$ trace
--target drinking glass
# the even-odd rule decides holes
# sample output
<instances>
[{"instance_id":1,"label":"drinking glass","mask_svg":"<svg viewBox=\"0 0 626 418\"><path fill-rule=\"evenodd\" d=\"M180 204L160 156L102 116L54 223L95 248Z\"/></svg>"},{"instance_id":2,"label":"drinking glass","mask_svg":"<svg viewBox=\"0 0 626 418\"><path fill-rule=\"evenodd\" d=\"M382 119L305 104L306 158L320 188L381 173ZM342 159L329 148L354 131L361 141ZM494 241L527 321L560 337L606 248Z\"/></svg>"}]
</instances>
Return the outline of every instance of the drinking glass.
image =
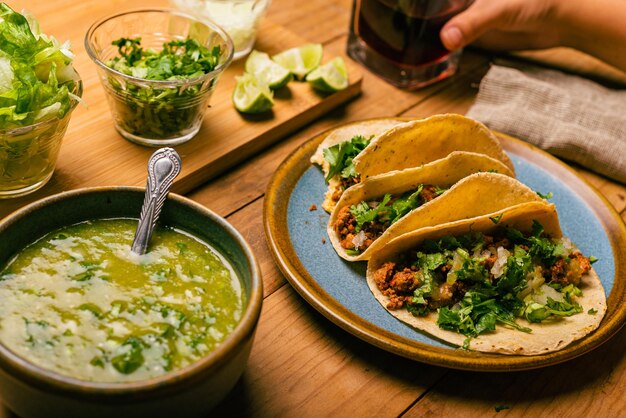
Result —
<instances>
[{"instance_id":1,"label":"drinking glass","mask_svg":"<svg viewBox=\"0 0 626 418\"><path fill-rule=\"evenodd\" d=\"M347 51L350 56L390 83L400 88L415 89L423 87L450 76L456 72L462 50L448 51L441 42L439 34L442 27L451 17L466 9L473 0L354 0L353 5Z\"/></svg>"}]
</instances>

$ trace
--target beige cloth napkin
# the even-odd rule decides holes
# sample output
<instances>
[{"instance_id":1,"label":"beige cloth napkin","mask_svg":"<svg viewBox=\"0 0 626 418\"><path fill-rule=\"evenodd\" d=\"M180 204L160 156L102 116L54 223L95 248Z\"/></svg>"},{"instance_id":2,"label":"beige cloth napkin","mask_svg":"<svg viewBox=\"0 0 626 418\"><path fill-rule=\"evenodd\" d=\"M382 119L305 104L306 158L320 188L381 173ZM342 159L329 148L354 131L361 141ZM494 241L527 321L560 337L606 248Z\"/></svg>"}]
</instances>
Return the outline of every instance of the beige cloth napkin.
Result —
<instances>
[{"instance_id":1,"label":"beige cloth napkin","mask_svg":"<svg viewBox=\"0 0 626 418\"><path fill-rule=\"evenodd\" d=\"M481 82L478 96L467 116L483 122L490 128L527 141L557 156L576 162L589 169L617 180L626 184L626 90L613 90L586 79L556 71L535 67L526 67L522 69L493 65Z\"/></svg>"}]
</instances>

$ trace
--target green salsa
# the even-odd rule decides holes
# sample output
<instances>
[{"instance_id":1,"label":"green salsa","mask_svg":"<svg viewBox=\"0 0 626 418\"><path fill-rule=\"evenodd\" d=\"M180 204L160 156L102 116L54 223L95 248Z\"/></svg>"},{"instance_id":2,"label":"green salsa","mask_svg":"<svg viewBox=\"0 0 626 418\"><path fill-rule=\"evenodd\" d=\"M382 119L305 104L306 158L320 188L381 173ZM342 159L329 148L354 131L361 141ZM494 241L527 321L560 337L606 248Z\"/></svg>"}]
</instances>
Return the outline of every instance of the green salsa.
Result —
<instances>
[{"instance_id":1,"label":"green salsa","mask_svg":"<svg viewBox=\"0 0 626 418\"><path fill-rule=\"evenodd\" d=\"M0 273L0 341L17 354L42 367L83 380L102 382L123 382L147 379L187 366L216 348L233 330L239 322L246 302L240 279L225 259L208 245L179 230L168 228L156 228L148 253L140 256L129 251L138 221L129 219L107 219L84 222L51 232L19 253Z\"/></svg>"}]
</instances>

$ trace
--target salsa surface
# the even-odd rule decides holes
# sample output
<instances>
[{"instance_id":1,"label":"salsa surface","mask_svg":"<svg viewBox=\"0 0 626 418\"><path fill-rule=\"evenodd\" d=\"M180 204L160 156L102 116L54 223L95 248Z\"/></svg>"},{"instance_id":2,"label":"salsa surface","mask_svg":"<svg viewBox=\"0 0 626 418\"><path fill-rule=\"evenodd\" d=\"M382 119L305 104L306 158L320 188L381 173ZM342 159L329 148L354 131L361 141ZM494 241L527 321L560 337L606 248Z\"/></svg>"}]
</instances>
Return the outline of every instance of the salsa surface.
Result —
<instances>
[{"instance_id":1,"label":"salsa surface","mask_svg":"<svg viewBox=\"0 0 626 418\"><path fill-rule=\"evenodd\" d=\"M138 221L129 219L107 219L83 222L51 232L19 253L0 273L0 341L17 354L40 366L77 379L100 382L121 382L147 379L187 366L216 348L233 330L240 320L246 301L240 280L226 260L208 245L179 230L167 228L155 228L148 254L139 256L130 251Z\"/></svg>"}]
</instances>

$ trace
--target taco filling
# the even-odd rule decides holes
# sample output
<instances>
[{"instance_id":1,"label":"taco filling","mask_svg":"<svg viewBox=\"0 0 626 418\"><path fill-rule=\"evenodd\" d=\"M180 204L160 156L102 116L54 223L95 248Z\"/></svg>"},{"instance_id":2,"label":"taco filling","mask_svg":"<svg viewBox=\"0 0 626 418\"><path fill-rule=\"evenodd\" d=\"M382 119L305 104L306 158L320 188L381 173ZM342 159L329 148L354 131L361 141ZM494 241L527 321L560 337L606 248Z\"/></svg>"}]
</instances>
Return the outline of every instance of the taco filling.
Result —
<instances>
[{"instance_id":1,"label":"taco filling","mask_svg":"<svg viewBox=\"0 0 626 418\"><path fill-rule=\"evenodd\" d=\"M392 225L414 209L432 200L447 190L429 184L420 185L415 189L402 194L395 195L386 193L381 200L362 201L356 205L346 206L340 209L333 227L339 238L341 246L351 255L357 255L364 251Z\"/></svg>"},{"instance_id":2,"label":"taco filling","mask_svg":"<svg viewBox=\"0 0 626 418\"><path fill-rule=\"evenodd\" d=\"M468 337L463 347L468 347L471 338L495 330L498 324L525 332L532 332L529 328L520 325L515 321L520 317L531 323L556 320L560 317L574 315L583 311L576 298L583 295L578 287L582 276L589 272L594 258L585 256L566 238L552 239L545 234L542 225L535 221L531 233L525 234L513 228L502 228L490 235L476 232L457 237L449 236L436 240L425 240L417 251L406 254L397 262L385 262L374 272L374 281L379 290L388 297L387 308L391 310L405 309L417 317L436 313L439 328L460 333ZM500 219L493 217L492 222L497 223Z\"/></svg>"},{"instance_id":3,"label":"taco filling","mask_svg":"<svg viewBox=\"0 0 626 418\"><path fill-rule=\"evenodd\" d=\"M361 135L357 135L348 140L324 149L323 152L324 159L329 163L329 170L325 179L327 183L336 176L340 183L340 188L335 192L331 198L334 202L338 201L343 191L349 187L360 182L360 178L353 164L353 158L366 148L374 137L373 135L367 138Z\"/></svg>"}]
</instances>

